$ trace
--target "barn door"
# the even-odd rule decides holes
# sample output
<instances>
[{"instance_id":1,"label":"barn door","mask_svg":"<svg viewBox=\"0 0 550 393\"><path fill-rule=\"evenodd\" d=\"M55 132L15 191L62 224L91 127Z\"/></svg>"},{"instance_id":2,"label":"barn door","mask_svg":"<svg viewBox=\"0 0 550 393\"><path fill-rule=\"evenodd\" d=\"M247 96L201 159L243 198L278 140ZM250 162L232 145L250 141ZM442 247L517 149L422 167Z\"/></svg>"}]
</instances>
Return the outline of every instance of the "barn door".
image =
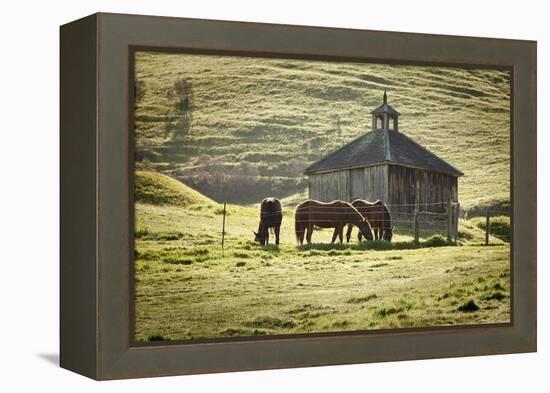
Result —
<instances>
[{"instance_id":1,"label":"barn door","mask_svg":"<svg viewBox=\"0 0 550 393\"><path fill-rule=\"evenodd\" d=\"M354 169L350 171L350 181L351 185L350 190L350 200L357 199L357 198L364 199L365 197L365 193L364 180L365 182L364 169L362 168L360 169Z\"/></svg>"}]
</instances>

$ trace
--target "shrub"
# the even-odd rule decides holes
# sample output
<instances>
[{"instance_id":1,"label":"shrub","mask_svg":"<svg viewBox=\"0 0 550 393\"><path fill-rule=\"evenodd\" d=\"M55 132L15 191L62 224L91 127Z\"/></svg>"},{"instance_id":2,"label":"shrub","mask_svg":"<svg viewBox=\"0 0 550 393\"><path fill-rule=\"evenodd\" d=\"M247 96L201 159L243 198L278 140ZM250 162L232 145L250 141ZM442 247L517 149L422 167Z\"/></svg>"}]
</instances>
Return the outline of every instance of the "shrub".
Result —
<instances>
[{"instance_id":1,"label":"shrub","mask_svg":"<svg viewBox=\"0 0 550 393\"><path fill-rule=\"evenodd\" d=\"M165 240L169 241L181 239L185 237L185 234L181 232L151 232L146 229L138 229L135 233L136 239L149 240Z\"/></svg>"},{"instance_id":2,"label":"shrub","mask_svg":"<svg viewBox=\"0 0 550 393\"><path fill-rule=\"evenodd\" d=\"M296 327L296 323L288 318L284 320L279 318L271 317L259 317L250 322L245 323L246 326L260 328L268 328L272 329L281 328L292 328Z\"/></svg>"},{"instance_id":3,"label":"shrub","mask_svg":"<svg viewBox=\"0 0 550 393\"><path fill-rule=\"evenodd\" d=\"M375 294L369 294L369 295L362 297L354 297L350 298L345 302L351 304L355 304L367 302L373 299L377 299L377 295Z\"/></svg>"},{"instance_id":4,"label":"shrub","mask_svg":"<svg viewBox=\"0 0 550 393\"><path fill-rule=\"evenodd\" d=\"M266 333L265 331L257 329L252 329L233 328L229 328L220 332L220 335L225 336L252 336L265 335Z\"/></svg>"},{"instance_id":5,"label":"shrub","mask_svg":"<svg viewBox=\"0 0 550 393\"><path fill-rule=\"evenodd\" d=\"M460 306L459 306L457 310L463 312L474 312L479 310L479 306L472 300L469 300L469 301Z\"/></svg>"},{"instance_id":6,"label":"shrub","mask_svg":"<svg viewBox=\"0 0 550 393\"><path fill-rule=\"evenodd\" d=\"M195 248L191 250L185 252L186 255L197 256L204 256L209 254L209 250L205 248Z\"/></svg>"},{"instance_id":7,"label":"shrub","mask_svg":"<svg viewBox=\"0 0 550 393\"><path fill-rule=\"evenodd\" d=\"M188 258L168 257L164 259L163 262L171 264L182 265L189 265L193 263L193 260Z\"/></svg>"},{"instance_id":8,"label":"shrub","mask_svg":"<svg viewBox=\"0 0 550 393\"><path fill-rule=\"evenodd\" d=\"M157 334L149 336L147 340L150 341L170 341L170 338L167 338L159 334Z\"/></svg>"},{"instance_id":9,"label":"shrub","mask_svg":"<svg viewBox=\"0 0 550 393\"><path fill-rule=\"evenodd\" d=\"M146 238L149 234L149 232L147 228L137 228L135 231L135 237L138 239L142 238Z\"/></svg>"},{"instance_id":10,"label":"shrub","mask_svg":"<svg viewBox=\"0 0 550 393\"><path fill-rule=\"evenodd\" d=\"M445 238L441 235L437 234L433 235L421 243L425 247L441 247L445 246L449 244Z\"/></svg>"},{"instance_id":11,"label":"shrub","mask_svg":"<svg viewBox=\"0 0 550 393\"><path fill-rule=\"evenodd\" d=\"M498 291L493 292L493 293L485 295L482 299L485 300L495 300L499 301L505 298L506 298L506 296L503 292L499 291Z\"/></svg>"},{"instance_id":12,"label":"shrub","mask_svg":"<svg viewBox=\"0 0 550 393\"><path fill-rule=\"evenodd\" d=\"M389 315L396 314L400 313L400 312L404 311L404 308L400 307L382 307L384 308L380 308L375 311L375 315L379 317L385 317Z\"/></svg>"}]
</instances>

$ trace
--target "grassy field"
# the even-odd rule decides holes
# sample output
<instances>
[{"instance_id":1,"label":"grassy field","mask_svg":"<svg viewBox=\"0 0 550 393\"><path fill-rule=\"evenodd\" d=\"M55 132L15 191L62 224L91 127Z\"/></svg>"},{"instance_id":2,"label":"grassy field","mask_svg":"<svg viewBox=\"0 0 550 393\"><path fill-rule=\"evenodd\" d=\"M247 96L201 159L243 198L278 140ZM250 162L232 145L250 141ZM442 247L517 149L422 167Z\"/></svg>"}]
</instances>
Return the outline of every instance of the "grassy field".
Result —
<instances>
[{"instance_id":1,"label":"grassy field","mask_svg":"<svg viewBox=\"0 0 550 393\"><path fill-rule=\"evenodd\" d=\"M137 94L136 113L137 167L171 174L217 202L254 203L269 195L285 198L304 190L303 168L369 130L371 123L370 111L381 103L383 90L388 89L389 103L400 112L400 130L464 172L459 181L459 198L463 208L479 214L485 207L503 208L509 206L509 150L510 146L509 73L501 71L353 63L343 64L311 61L149 53L138 53L136 65ZM245 186L248 193L239 192Z\"/></svg>"},{"instance_id":2,"label":"grassy field","mask_svg":"<svg viewBox=\"0 0 550 393\"><path fill-rule=\"evenodd\" d=\"M175 201L173 205L155 205L141 202L136 205L136 339L141 340L169 340L295 333L506 322L510 318L509 257L509 244L496 237L491 237L491 247L482 246L485 234L474 221L461 221L459 225L459 246L446 245L444 239L427 232L422 234L420 247L415 247L410 232L397 230L392 242L369 242L329 245L331 230L316 231L313 236L314 244L297 247L294 239L292 206L285 206L280 247L272 245L263 247L251 241L258 222L258 209L228 204L226 221L226 246L223 256L220 243L223 208L215 203L187 204Z\"/></svg>"},{"instance_id":3,"label":"grassy field","mask_svg":"<svg viewBox=\"0 0 550 393\"><path fill-rule=\"evenodd\" d=\"M255 209L230 205L228 210L225 254L221 253L220 232L221 215L217 205L206 208L191 204L188 208L137 204L138 222L136 253L136 336L138 340L163 339L168 340L252 335L297 333L505 322L509 321L509 245L495 238L490 239L494 246L481 246L482 231L468 241L461 239L462 246L424 247L413 250L410 235L397 233L394 244L382 243L383 250L374 250L380 243L355 243L332 246L325 244L295 247L292 230L293 217L290 211L283 218L282 245L262 247L251 241L258 215ZM328 242L331 231L317 231L314 235L314 242Z\"/></svg>"}]
</instances>

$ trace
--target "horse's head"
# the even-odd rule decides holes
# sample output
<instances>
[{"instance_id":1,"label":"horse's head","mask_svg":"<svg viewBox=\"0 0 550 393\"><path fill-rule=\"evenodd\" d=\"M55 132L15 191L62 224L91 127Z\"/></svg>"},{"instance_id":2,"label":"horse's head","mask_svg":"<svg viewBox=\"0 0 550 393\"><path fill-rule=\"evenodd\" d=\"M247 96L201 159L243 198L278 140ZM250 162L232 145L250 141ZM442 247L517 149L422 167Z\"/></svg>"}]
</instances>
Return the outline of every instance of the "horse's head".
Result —
<instances>
[{"instance_id":1,"label":"horse's head","mask_svg":"<svg viewBox=\"0 0 550 393\"><path fill-rule=\"evenodd\" d=\"M258 232L258 233L253 231L253 232L255 236L254 241L256 241L263 245L265 245L265 236L262 232Z\"/></svg>"},{"instance_id":2,"label":"horse's head","mask_svg":"<svg viewBox=\"0 0 550 393\"><path fill-rule=\"evenodd\" d=\"M383 235L383 239L387 241L391 242L392 237L393 235L393 231L394 227L390 227L389 229L385 229Z\"/></svg>"},{"instance_id":3,"label":"horse's head","mask_svg":"<svg viewBox=\"0 0 550 393\"><path fill-rule=\"evenodd\" d=\"M365 219L363 219L363 220L359 226L359 228L363 236L368 240L374 240L371 229L369 222Z\"/></svg>"}]
</instances>

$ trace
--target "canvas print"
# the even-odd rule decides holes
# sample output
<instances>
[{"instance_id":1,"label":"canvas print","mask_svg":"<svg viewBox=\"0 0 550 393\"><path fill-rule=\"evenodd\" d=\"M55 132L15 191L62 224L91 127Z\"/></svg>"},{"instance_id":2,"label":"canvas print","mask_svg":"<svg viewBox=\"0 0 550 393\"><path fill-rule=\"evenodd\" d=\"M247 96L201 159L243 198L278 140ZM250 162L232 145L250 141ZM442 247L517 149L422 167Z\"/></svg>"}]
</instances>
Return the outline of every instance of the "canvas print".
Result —
<instances>
[{"instance_id":1,"label":"canvas print","mask_svg":"<svg viewBox=\"0 0 550 393\"><path fill-rule=\"evenodd\" d=\"M133 331L135 342L201 340L289 335L510 323L510 239L510 71L501 69L369 63L363 62L142 51L135 52L132 117L134 142L134 312Z\"/></svg>"}]
</instances>

